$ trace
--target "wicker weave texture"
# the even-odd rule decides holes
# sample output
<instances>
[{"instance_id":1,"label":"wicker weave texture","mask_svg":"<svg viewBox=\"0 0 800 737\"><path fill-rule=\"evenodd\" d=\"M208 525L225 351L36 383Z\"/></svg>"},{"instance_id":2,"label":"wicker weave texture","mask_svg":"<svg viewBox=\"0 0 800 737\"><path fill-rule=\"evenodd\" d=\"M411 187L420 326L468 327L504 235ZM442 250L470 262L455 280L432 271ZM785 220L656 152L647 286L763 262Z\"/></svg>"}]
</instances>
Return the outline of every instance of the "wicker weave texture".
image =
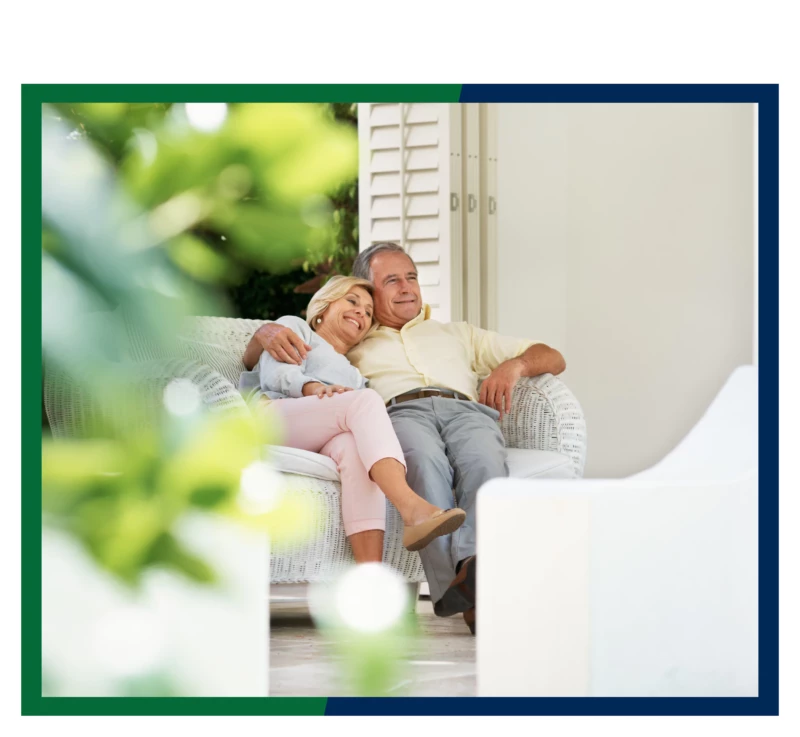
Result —
<instances>
[{"instance_id":1,"label":"wicker weave texture","mask_svg":"<svg viewBox=\"0 0 800 737\"><path fill-rule=\"evenodd\" d=\"M512 399L512 413L503 416L501 427L507 447L555 451L569 457L572 463L575 478L582 478L586 457L586 425L583 412L576 398L561 380L550 374L543 374L536 377L519 380Z\"/></svg>"}]
</instances>

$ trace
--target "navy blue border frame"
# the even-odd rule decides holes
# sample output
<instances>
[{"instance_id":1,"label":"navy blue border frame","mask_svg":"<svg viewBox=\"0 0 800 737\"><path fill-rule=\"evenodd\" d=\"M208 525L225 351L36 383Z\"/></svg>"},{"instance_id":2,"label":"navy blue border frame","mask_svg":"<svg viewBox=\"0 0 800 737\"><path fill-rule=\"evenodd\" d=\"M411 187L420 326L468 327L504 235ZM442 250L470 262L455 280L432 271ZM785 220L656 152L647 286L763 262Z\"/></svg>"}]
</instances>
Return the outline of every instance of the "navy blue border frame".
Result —
<instances>
[{"instance_id":1,"label":"navy blue border frame","mask_svg":"<svg viewBox=\"0 0 800 737\"><path fill-rule=\"evenodd\" d=\"M779 240L778 228L779 136L779 92L777 84L737 85L700 84L696 85L463 85L459 102L614 103L758 103L758 154L759 432L759 697L584 698L355 698L329 697L325 715L777 715L779 707L778 586L779 567L778 424L779 417L778 294Z\"/></svg>"}]
</instances>

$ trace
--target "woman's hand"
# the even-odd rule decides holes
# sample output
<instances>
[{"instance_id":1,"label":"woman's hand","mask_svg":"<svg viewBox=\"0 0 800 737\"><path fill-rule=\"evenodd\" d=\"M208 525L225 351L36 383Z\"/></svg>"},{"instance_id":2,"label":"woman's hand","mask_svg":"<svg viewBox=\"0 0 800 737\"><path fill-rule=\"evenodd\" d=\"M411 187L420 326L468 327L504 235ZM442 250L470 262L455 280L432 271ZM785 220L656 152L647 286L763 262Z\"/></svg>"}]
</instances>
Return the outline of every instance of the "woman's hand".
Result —
<instances>
[{"instance_id":1,"label":"woman's hand","mask_svg":"<svg viewBox=\"0 0 800 737\"><path fill-rule=\"evenodd\" d=\"M318 398L331 397L335 394L354 390L352 388L339 385L326 385L319 382L309 382L304 385L302 389L304 396L317 396Z\"/></svg>"}]
</instances>

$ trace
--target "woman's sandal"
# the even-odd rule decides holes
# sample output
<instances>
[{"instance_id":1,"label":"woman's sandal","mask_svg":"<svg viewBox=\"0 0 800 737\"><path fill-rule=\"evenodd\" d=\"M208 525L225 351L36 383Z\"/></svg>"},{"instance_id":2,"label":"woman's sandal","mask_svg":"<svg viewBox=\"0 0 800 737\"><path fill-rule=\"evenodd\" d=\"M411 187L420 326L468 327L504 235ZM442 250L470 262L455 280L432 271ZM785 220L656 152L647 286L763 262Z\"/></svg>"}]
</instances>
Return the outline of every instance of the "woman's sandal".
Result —
<instances>
[{"instance_id":1,"label":"woman's sandal","mask_svg":"<svg viewBox=\"0 0 800 737\"><path fill-rule=\"evenodd\" d=\"M452 533L462 525L466 518L466 514L462 509L455 508L447 510L440 510L423 522L416 525L404 527L403 540L404 547L410 551L417 551L425 547L436 537Z\"/></svg>"}]
</instances>

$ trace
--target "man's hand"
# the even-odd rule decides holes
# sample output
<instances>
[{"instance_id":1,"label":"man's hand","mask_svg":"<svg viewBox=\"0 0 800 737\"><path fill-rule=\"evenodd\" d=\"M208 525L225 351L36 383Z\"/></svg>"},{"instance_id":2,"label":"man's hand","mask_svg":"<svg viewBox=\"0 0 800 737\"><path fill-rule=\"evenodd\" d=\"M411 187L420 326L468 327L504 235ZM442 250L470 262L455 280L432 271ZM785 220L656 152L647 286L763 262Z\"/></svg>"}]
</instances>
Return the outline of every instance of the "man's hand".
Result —
<instances>
[{"instance_id":1,"label":"man's hand","mask_svg":"<svg viewBox=\"0 0 800 737\"><path fill-rule=\"evenodd\" d=\"M339 385L326 385L319 382L309 382L304 384L302 390L304 396L316 396L321 399L325 397L331 397L336 393L341 393L354 390L352 388Z\"/></svg>"},{"instance_id":2,"label":"man's hand","mask_svg":"<svg viewBox=\"0 0 800 737\"><path fill-rule=\"evenodd\" d=\"M500 412L501 420L504 413L510 413L514 388L520 378L538 376L545 373L557 375L563 372L566 367L566 362L560 352L544 344L532 344L524 353L516 358L501 363L487 378L481 386L479 402L495 409Z\"/></svg>"},{"instance_id":3,"label":"man's hand","mask_svg":"<svg viewBox=\"0 0 800 737\"><path fill-rule=\"evenodd\" d=\"M500 413L501 420L504 413L511 413L511 403L514 389L519 379L525 375L525 364L520 356L502 363L482 382L479 399L480 403L495 409Z\"/></svg>"},{"instance_id":4,"label":"man's hand","mask_svg":"<svg viewBox=\"0 0 800 737\"><path fill-rule=\"evenodd\" d=\"M293 331L289 328L276 323L265 323L255 332L246 349L243 359L245 366L251 371L264 350L277 361L300 366L312 347L307 344Z\"/></svg>"}]
</instances>

